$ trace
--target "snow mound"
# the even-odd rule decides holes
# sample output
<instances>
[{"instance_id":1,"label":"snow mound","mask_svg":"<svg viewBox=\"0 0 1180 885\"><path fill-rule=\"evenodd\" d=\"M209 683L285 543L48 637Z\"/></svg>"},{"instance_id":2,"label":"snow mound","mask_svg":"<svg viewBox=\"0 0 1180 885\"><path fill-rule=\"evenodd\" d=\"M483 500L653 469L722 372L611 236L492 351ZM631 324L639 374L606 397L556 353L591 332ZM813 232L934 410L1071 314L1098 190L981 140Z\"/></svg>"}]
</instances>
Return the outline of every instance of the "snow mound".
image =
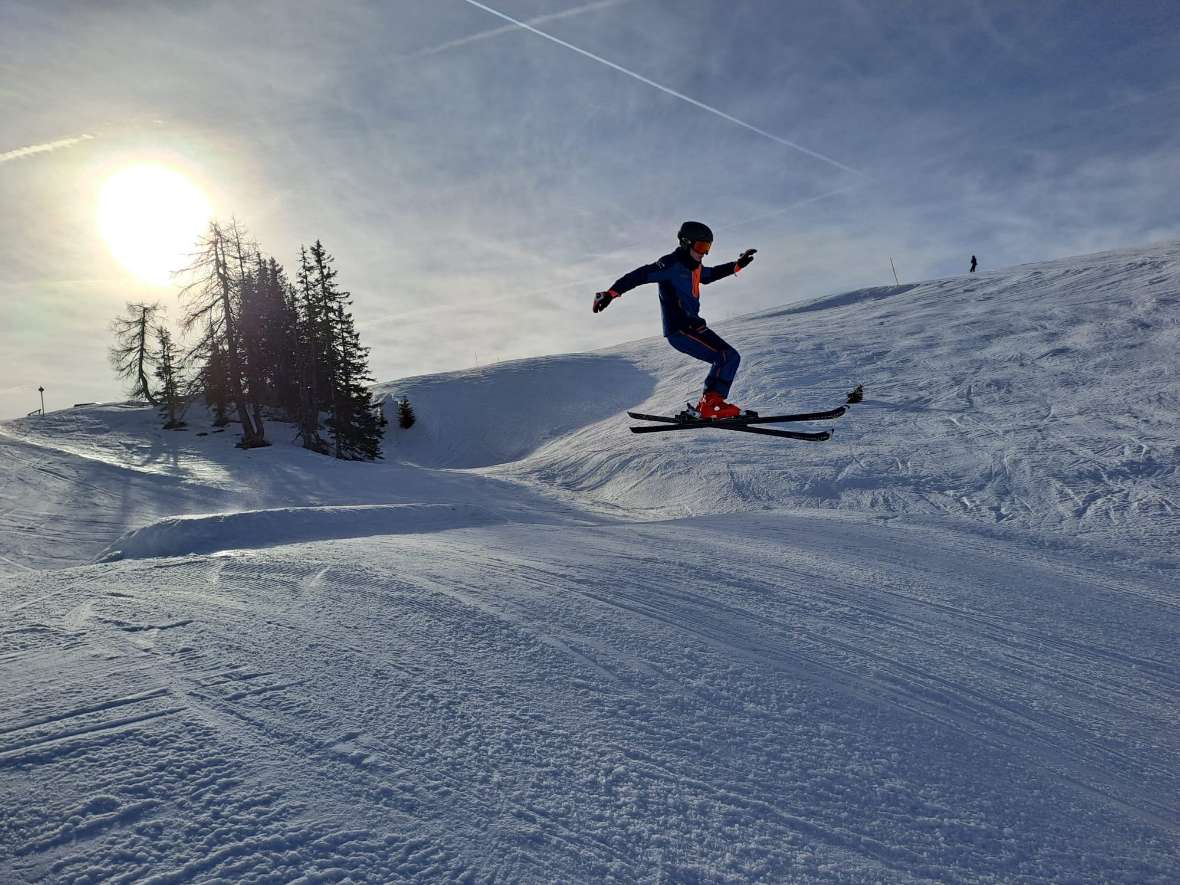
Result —
<instances>
[{"instance_id":1,"label":"snow mound","mask_svg":"<svg viewBox=\"0 0 1180 885\"><path fill-rule=\"evenodd\" d=\"M237 423L221 429L203 407L193 405L186 416L189 425L181 431L162 431L157 410L136 404L119 403L61 410L40 417L0 423L0 575L32 568L68 567L90 562L127 533L168 517L294 508L372 505L469 504L502 514L513 522L572 520L572 509L517 483L455 471L424 469L397 459L395 452L379 462L345 462L300 448L293 426L269 420L266 427L271 446L247 451L236 447L240 435Z\"/></svg>"},{"instance_id":2,"label":"snow mound","mask_svg":"<svg viewBox=\"0 0 1180 885\"><path fill-rule=\"evenodd\" d=\"M249 549L325 540L404 534L429 533L506 522L506 518L482 507L465 504L408 504L388 505L279 508L219 514L165 518L125 534L98 557L97 562L210 553L238 549Z\"/></svg>"},{"instance_id":3,"label":"snow mound","mask_svg":"<svg viewBox=\"0 0 1180 885\"><path fill-rule=\"evenodd\" d=\"M656 380L626 357L612 354L574 354L512 361L478 369L404 379L376 387L377 399L383 399L390 422L386 454L423 466L453 468L476 468L517 461L552 441L621 412L650 395ZM396 421L398 399L408 397L417 421L407 432Z\"/></svg>"}]
</instances>

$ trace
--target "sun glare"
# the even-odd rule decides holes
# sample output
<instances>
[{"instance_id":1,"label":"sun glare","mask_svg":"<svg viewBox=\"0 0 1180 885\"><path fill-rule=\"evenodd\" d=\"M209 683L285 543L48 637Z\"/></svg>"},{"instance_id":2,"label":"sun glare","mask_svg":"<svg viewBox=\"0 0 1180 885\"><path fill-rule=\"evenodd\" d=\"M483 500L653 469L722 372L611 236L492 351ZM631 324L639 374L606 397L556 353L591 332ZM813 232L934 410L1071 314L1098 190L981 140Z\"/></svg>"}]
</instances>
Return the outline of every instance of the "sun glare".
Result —
<instances>
[{"instance_id":1,"label":"sun glare","mask_svg":"<svg viewBox=\"0 0 1180 885\"><path fill-rule=\"evenodd\" d=\"M210 207L201 192L180 173L162 166L140 165L125 169L111 176L102 187L99 200L99 223L102 234L115 258L144 281L162 287L169 283L173 272L185 266L199 236L206 227L211 216Z\"/></svg>"}]
</instances>

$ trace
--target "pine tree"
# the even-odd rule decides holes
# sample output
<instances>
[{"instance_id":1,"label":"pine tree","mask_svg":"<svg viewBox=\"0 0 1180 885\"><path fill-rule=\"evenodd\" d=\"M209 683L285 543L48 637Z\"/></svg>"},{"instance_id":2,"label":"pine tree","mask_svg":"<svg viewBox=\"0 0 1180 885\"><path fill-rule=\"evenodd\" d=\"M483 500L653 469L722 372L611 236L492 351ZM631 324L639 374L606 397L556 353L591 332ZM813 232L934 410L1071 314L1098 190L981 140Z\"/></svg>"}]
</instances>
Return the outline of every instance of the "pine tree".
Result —
<instances>
[{"instance_id":1,"label":"pine tree","mask_svg":"<svg viewBox=\"0 0 1180 885\"><path fill-rule=\"evenodd\" d=\"M408 429L412 427L416 420L415 414L407 397L403 397L398 403L399 426L404 429Z\"/></svg>"},{"instance_id":2,"label":"pine tree","mask_svg":"<svg viewBox=\"0 0 1180 885\"><path fill-rule=\"evenodd\" d=\"M349 301L349 294L341 291L337 296L334 328L336 373L334 377L332 410L328 423L334 444L336 458L354 460L373 460L381 457L380 445L383 434L383 424L372 400L372 394L365 382L372 381L367 364L368 349L361 347L351 313L344 308Z\"/></svg>"},{"instance_id":3,"label":"pine tree","mask_svg":"<svg viewBox=\"0 0 1180 885\"><path fill-rule=\"evenodd\" d=\"M160 310L160 305L137 302L128 302L124 316L113 321L112 328L116 337L116 345L110 349L110 358L112 365L119 376L131 382L128 392L131 397L144 399L154 406L159 405L151 390L148 375L153 366L152 340L156 313Z\"/></svg>"},{"instance_id":4,"label":"pine tree","mask_svg":"<svg viewBox=\"0 0 1180 885\"><path fill-rule=\"evenodd\" d=\"M299 369L298 362L299 335L295 291L281 266L273 257L267 260L268 296L271 305L268 343L271 353L271 383L273 404L281 408L289 420L297 421L300 409Z\"/></svg>"},{"instance_id":5,"label":"pine tree","mask_svg":"<svg viewBox=\"0 0 1180 885\"><path fill-rule=\"evenodd\" d=\"M265 259L256 252L242 273L241 300L241 325L247 376L252 401L259 410L264 406L279 410L294 421L298 411L298 392L295 351L297 347L297 320L290 292L291 287L282 268L273 257Z\"/></svg>"},{"instance_id":6,"label":"pine tree","mask_svg":"<svg viewBox=\"0 0 1180 885\"><path fill-rule=\"evenodd\" d=\"M330 337L323 320L325 313L320 295L314 283L315 267L305 247L300 247L300 266L293 292L296 314L296 373L299 395L296 421L304 448L324 454L329 453L329 447L320 434L320 414L325 405L330 387L330 372L327 365L325 353L330 350Z\"/></svg>"},{"instance_id":7,"label":"pine tree","mask_svg":"<svg viewBox=\"0 0 1180 885\"><path fill-rule=\"evenodd\" d=\"M309 298L309 331L317 356L315 372L326 380L326 403L329 413L327 424L336 458L354 460L370 460L382 457L380 446L385 424L375 408L371 392L364 382L372 380L367 363L368 349L361 346L352 315L346 308L351 304L351 294L339 288L335 281L334 259L318 239L306 257Z\"/></svg>"},{"instance_id":8,"label":"pine tree","mask_svg":"<svg viewBox=\"0 0 1180 885\"><path fill-rule=\"evenodd\" d=\"M169 331L164 326L158 326L155 330L157 342L155 357L156 366L155 375L160 382L160 395L162 416L168 418L163 429L180 429L187 425L180 419L179 414L183 408L183 399L181 393L181 380L177 354Z\"/></svg>"},{"instance_id":9,"label":"pine tree","mask_svg":"<svg viewBox=\"0 0 1180 885\"><path fill-rule=\"evenodd\" d=\"M368 349L361 347L351 313L346 312L343 301L338 304L336 326L339 351L338 363L339 367L333 415L329 425L333 432L336 457L353 460L374 460L380 458L384 423L372 399L371 389L363 382L372 381L367 364Z\"/></svg>"},{"instance_id":10,"label":"pine tree","mask_svg":"<svg viewBox=\"0 0 1180 885\"><path fill-rule=\"evenodd\" d=\"M206 362L194 380L194 387L203 393L207 406L214 416L213 427L225 427L230 421L227 412L229 405L227 371L227 366L224 354L219 347L214 347L208 355Z\"/></svg>"}]
</instances>

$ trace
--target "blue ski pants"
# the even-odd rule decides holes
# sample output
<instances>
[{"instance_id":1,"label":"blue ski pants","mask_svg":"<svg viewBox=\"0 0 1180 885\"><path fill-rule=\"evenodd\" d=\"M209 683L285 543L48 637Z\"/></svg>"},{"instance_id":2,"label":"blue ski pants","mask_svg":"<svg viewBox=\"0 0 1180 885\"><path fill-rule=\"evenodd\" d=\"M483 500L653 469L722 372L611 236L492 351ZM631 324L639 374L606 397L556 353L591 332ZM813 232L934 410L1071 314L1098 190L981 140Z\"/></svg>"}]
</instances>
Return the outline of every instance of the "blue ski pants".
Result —
<instances>
[{"instance_id":1,"label":"blue ski pants","mask_svg":"<svg viewBox=\"0 0 1180 885\"><path fill-rule=\"evenodd\" d=\"M679 351L700 360L712 364L705 381L705 390L713 390L726 399L740 364L740 354L718 335L702 323L701 328L683 329L666 337L670 344Z\"/></svg>"}]
</instances>

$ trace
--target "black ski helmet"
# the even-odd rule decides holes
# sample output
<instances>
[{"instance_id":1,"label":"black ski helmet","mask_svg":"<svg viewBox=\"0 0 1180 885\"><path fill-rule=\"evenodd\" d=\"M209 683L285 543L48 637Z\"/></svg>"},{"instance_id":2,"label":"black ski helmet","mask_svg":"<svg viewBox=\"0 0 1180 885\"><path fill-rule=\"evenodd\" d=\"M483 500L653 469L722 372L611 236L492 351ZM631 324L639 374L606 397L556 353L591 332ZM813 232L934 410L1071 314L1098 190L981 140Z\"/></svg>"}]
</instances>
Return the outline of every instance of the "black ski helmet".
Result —
<instances>
[{"instance_id":1,"label":"black ski helmet","mask_svg":"<svg viewBox=\"0 0 1180 885\"><path fill-rule=\"evenodd\" d=\"M687 247L694 242L705 242L712 243L714 239L713 233L709 227L702 222L694 221L686 221L680 227L678 234L678 239L681 245Z\"/></svg>"}]
</instances>

